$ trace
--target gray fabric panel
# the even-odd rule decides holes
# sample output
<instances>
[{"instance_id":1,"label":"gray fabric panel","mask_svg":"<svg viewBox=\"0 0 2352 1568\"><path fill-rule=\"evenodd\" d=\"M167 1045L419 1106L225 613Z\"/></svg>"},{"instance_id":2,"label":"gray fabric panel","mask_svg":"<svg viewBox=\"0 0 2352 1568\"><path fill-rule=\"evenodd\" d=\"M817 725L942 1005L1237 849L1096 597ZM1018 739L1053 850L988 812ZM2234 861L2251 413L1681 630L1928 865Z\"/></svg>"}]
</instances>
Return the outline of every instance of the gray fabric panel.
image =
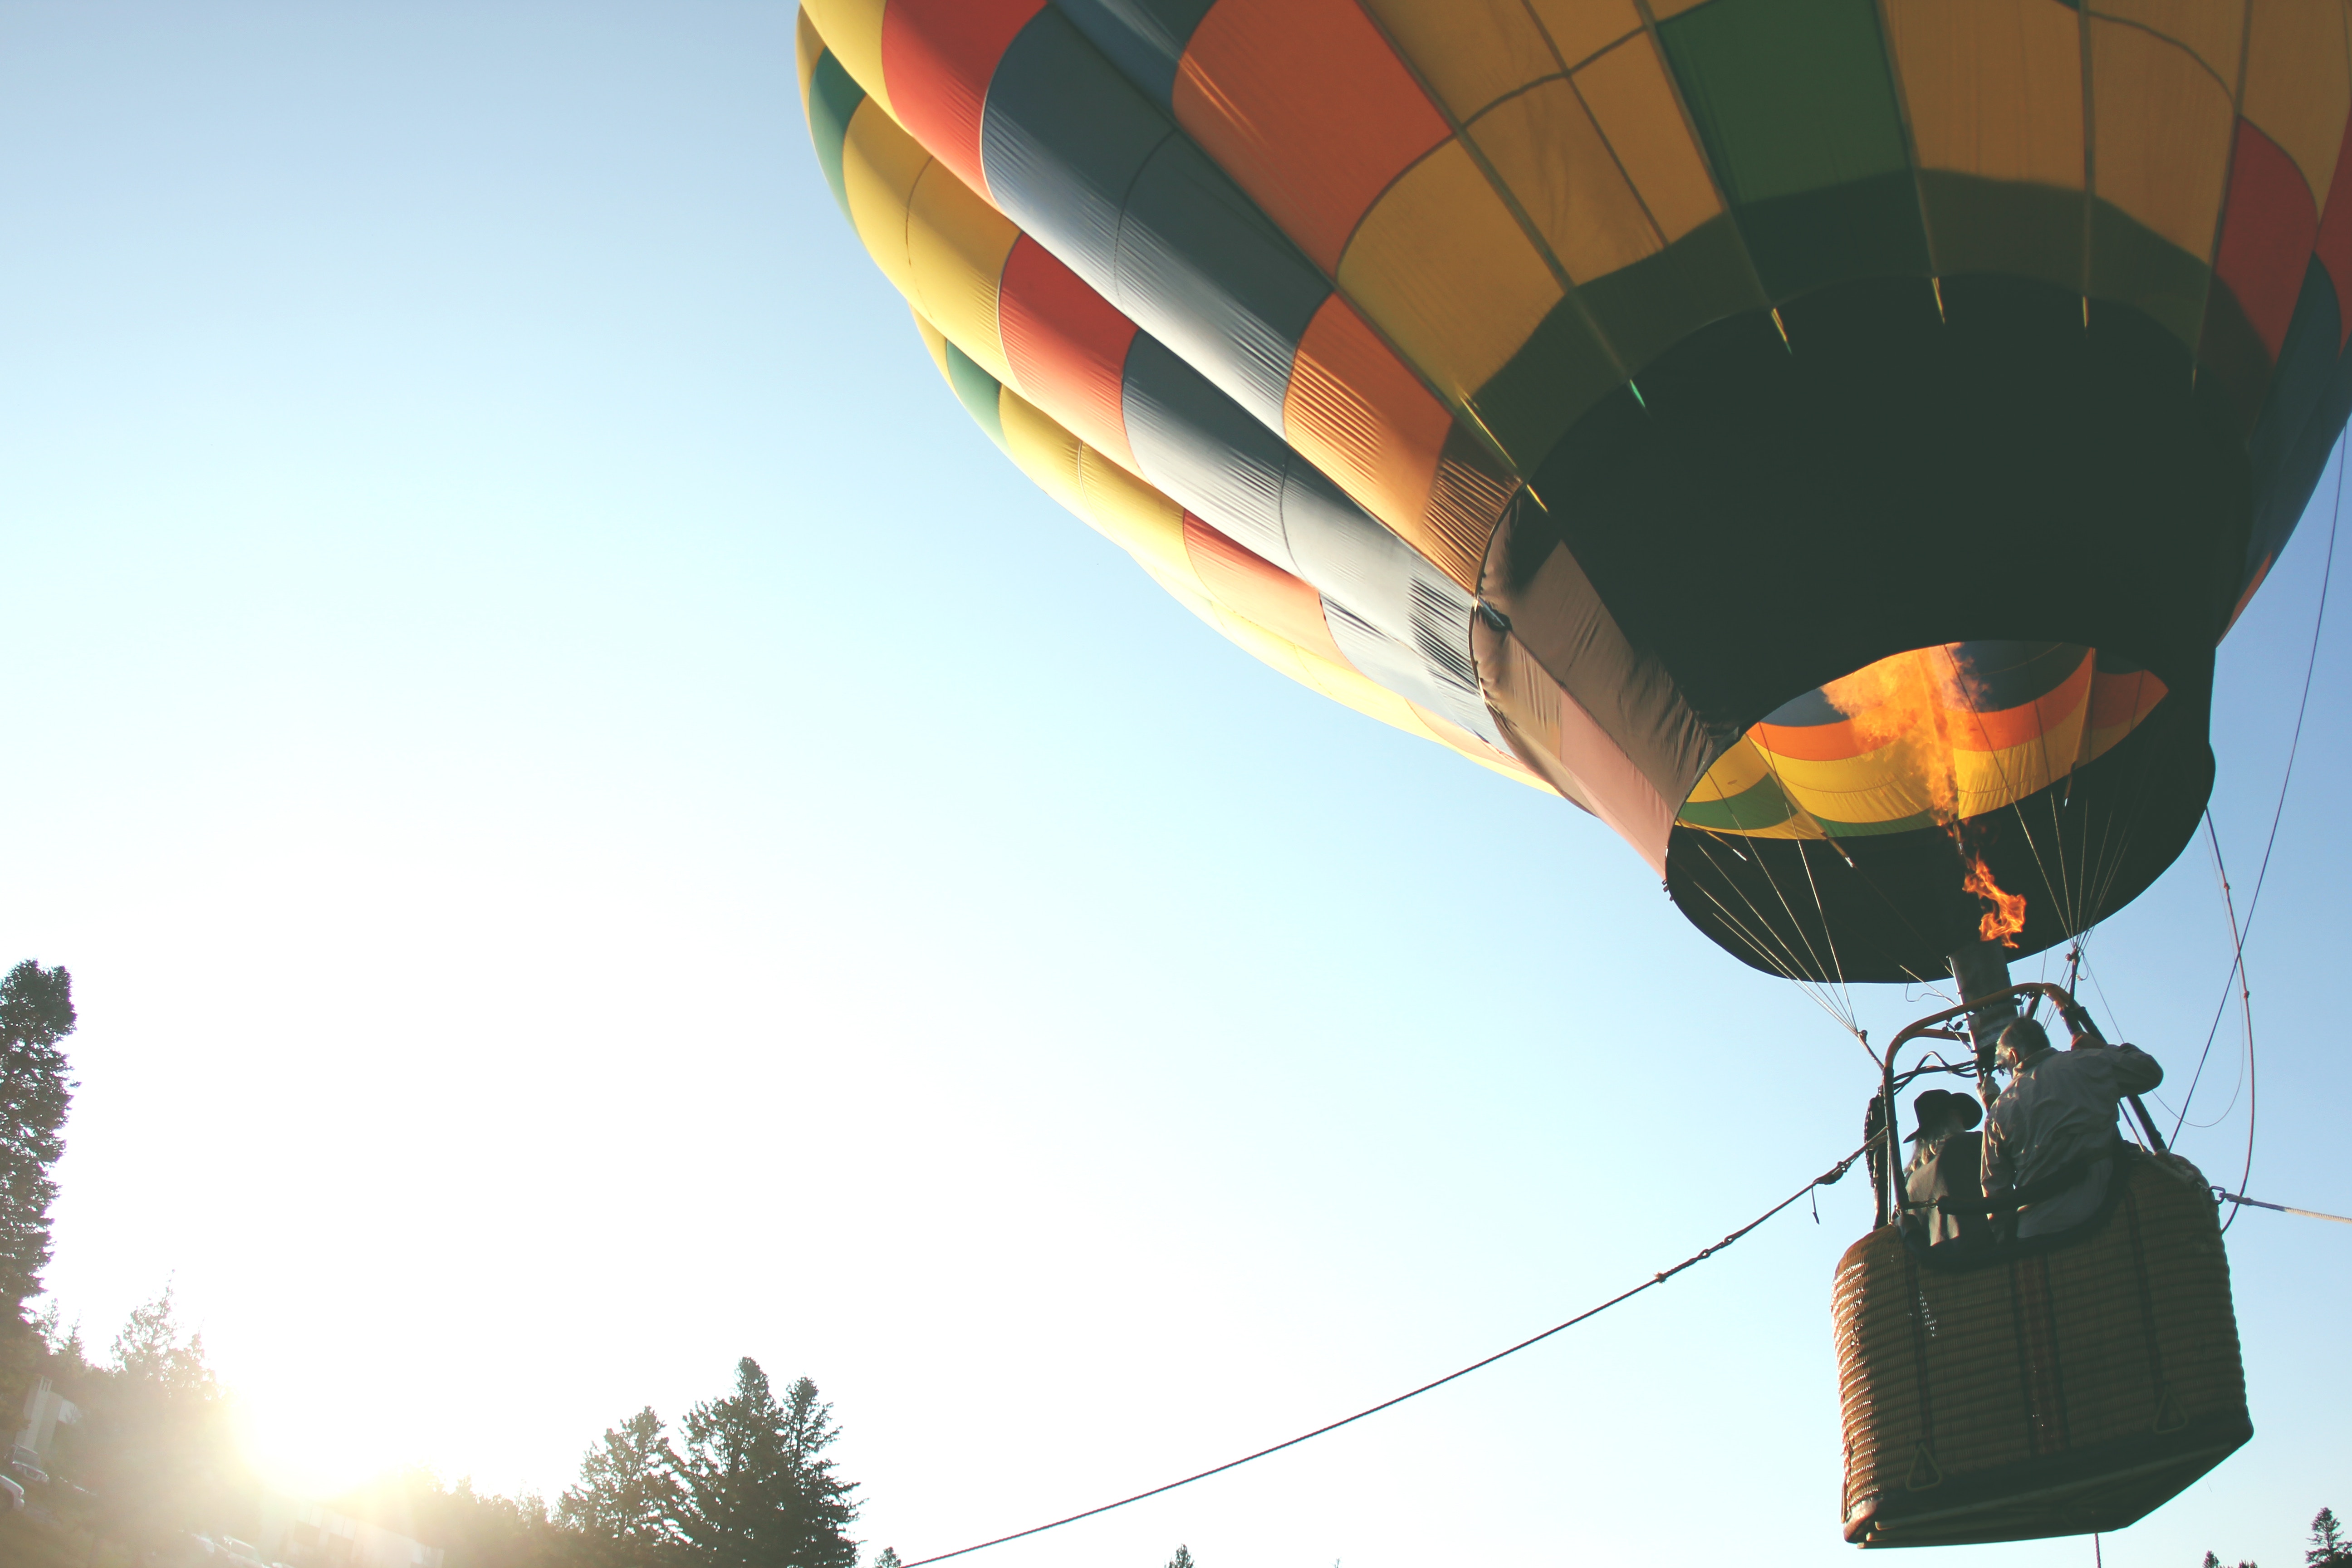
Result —
<instances>
[{"instance_id":1,"label":"gray fabric panel","mask_svg":"<svg viewBox=\"0 0 2352 1568\"><path fill-rule=\"evenodd\" d=\"M1203 153L1183 137L1175 135L1154 151L1129 191L1118 237L1118 291L1110 297L1139 325L1170 344L1273 430L1283 429L1284 405L1296 347L1311 318L1331 291L1312 265Z\"/></svg>"},{"instance_id":2,"label":"gray fabric panel","mask_svg":"<svg viewBox=\"0 0 2352 1568\"><path fill-rule=\"evenodd\" d=\"M1470 653L1469 622L1475 607L1466 592L1339 490L1327 477L1294 453L1285 476L1281 509L1285 535L1301 576L1389 637L1407 645L1466 691L1478 689Z\"/></svg>"},{"instance_id":3,"label":"gray fabric panel","mask_svg":"<svg viewBox=\"0 0 2352 1568\"><path fill-rule=\"evenodd\" d=\"M1200 518L1284 570L1303 575L1285 539L1282 501L1284 473L1293 456L1281 440L1181 358L1148 333L1138 332L1128 353L1122 385L1122 415L1127 434L1144 478Z\"/></svg>"},{"instance_id":4,"label":"gray fabric panel","mask_svg":"<svg viewBox=\"0 0 2352 1568\"><path fill-rule=\"evenodd\" d=\"M1023 28L1007 49L991 81L983 111L982 156L992 198L1004 214L1108 298L1117 300L1118 237L1129 189L1156 148L1176 133L1167 117L1122 76L1061 12L1049 5Z\"/></svg>"},{"instance_id":5,"label":"gray fabric panel","mask_svg":"<svg viewBox=\"0 0 2352 1568\"><path fill-rule=\"evenodd\" d=\"M1338 647L1359 671L1380 685L1449 720L1510 756L1511 752L1475 687L1465 687L1408 644L1388 637L1328 595L1324 601L1326 622Z\"/></svg>"}]
</instances>

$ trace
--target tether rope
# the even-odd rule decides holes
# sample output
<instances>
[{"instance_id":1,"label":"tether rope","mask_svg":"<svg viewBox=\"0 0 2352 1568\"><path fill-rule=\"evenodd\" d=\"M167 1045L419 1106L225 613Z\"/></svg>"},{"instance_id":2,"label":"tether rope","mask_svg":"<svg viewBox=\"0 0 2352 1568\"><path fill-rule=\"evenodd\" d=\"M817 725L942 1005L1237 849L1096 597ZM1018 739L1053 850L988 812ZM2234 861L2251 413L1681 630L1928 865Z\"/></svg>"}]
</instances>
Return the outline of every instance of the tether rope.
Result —
<instances>
[{"instance_id":1,"label":"tether rope","mask_svg":"<svg viewBox=\"0 0 2352 1568\"><path fill-rule=\"evenodd\" d=\"M2197 1068L2176 1118L2175 1137L2184 1124L2233 985L2239 990L2246 1015L2246 1077L2252 1081L2254 1051L2249 988L2244 976L2243 946L2251 931L2266 879L2297 757L2325 622L2336 546L2342 516L2346 456L2346 438L2340 434L2336 447L2337 478L2323 575L2294 728L2267 839L2245 919L2241 924L2231 910L2234 959ZM2254 1141L2254 1111L2250 1102L2246 1174L2250 1176ZM2206 825L2219 867L2220 850L2209 807L2206 814ZM2225 905L2230 898L2224 873Z\"/></svg>"},{"instance_id":2,"label":"tether rope","mask_svg":"<svg viewBox=\"0 0 2352 1568\"><path fill-rule=\"evenodd\" d=\"M1886 1134L1879 1134L1780 1202L1717 1242L1648 1279L1553 1327L1405 1393L1286 1440L1214 1467L1097 1507L946 1552L910 1561L903 1568L920 1568L1032 1536L1100 1515L1182 1488L1300 1445L1430 1392L1531 1347L1652 1289L1717 1254L1821 1187L1836 1184L1866 1151Z\"/></svg>"}]
</instances>

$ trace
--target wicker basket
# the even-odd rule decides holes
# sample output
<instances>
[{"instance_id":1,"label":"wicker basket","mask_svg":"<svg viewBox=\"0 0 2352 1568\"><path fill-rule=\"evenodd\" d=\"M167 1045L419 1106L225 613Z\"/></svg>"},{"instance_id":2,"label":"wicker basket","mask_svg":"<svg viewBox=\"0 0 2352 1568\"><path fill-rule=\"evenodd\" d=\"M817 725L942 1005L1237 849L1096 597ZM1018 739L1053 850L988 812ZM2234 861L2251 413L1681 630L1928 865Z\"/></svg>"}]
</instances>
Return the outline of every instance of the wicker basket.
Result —
<instances>
[{"instance_id":1,"label":"wicker basket","mask_svg":"<svg viewBox=\"0 0 2352 1568\"><path fill-rule=\"evenodd\" d=\"M1877 1230L1848 1249L1834 1277L1834 1318L1844 1436L1844 1537L1866 1546L1920 1546L2018 1540L2122 1529L2175 1495L2251 1437L2226 1262L2210 1194L2186 1162L2133 1157L2120 1163L2108 1205L2091 1232L2041 1249L2031 1243L1959 1268L1936 1251L1916 1256L1894 1226Z\"/></svg>"}]
</instances>

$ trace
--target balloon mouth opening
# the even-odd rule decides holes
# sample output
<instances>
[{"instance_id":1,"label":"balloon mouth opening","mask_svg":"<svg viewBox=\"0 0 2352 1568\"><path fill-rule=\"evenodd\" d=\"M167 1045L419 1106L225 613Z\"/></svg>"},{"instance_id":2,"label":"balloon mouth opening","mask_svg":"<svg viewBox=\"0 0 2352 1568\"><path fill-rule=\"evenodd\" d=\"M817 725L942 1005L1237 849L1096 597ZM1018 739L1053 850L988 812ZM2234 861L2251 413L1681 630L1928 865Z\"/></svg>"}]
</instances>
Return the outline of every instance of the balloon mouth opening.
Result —
<instances>
[{"instance_id":1,"label":"balloon mouth opening","mask_svg":"<svg viewBox=\"0 0 2352 1568\"><path fill-rule=\"evenodd\" d=\"M2168 693L2154 672L2083 645L2053 642L1982 641L1932 645L1894 653L1798 696L1754 724L1717 757L1680 807L1676 826L1748 837L1852 839L1938 828L1953 836L1969 878L1992 879L1968 849L1968 824L2068 779L2133 733Z\"/></svg>"}]
</instances>

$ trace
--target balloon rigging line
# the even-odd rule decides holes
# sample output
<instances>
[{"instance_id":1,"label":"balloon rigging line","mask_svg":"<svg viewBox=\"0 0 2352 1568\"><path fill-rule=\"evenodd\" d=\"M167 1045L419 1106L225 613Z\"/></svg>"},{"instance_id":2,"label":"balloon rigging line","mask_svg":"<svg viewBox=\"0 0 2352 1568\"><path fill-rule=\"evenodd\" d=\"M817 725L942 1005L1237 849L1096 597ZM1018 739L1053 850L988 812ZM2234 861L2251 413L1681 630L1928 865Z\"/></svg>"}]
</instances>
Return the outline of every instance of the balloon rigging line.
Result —
<instances>
[{"instance_id":1,"label":"balloon rigging line","mask_svg":"<svg viewBox=\"0 0 2352 1568\"><path fill-rule=\"evenodd\" d=\"M2344 437L2340 434L2337 444L2337 477L2321 585L2295 724L2269 833L2245 921L2242 926L2231 913L2234 959L2197 1068L2176 1120L2176 1138L2198 1087L2233 984L2244 993L2242 949L2258 910L2299 750L2324 624L2332 574L2333 557L2342 514L2346 456ZM2206 813L2209 837L2212 838L2218 867L2220 852L2209 806ZM2249 998L2248 1003L2248 1053L2250 1068L2252 1050ZM2250 1107L2249 1163L2252 1156L2252 1112Z\"/></svg>"},{"instance_id":2,"label":"balloon rigging line","mask_svg":"<svg viewBox=\"0 0 2352 1568\"><path fill-rule=\"evenodd\" d=\"M2212 1189L2217 1200L2237 1205L2352 1226L2352 1217L2269 1203L2253 1199L2216 1187Z\"/></svg>"},{"instance_id":3,"label":"balloon rigging line","mask_svg":"<svg viewBox=\"0 0 2352 1568\"><path fill-rule=\"evenodd\" d=\"M1156 1497L1296 1447L1415 1398L1529 1348L1639 1295L1718 1254L1819 1188L1837 1183L1870 1147L1887 1135L1882 1131L1789 1196L1718 1241L1632 1288L1548 1330L1401 1394L1291 1438L1181 1479L1086 1510L953 1551L908 1562L904 1568L920 1568L1035 1535Z\"/></svg>"}]
</instances>

